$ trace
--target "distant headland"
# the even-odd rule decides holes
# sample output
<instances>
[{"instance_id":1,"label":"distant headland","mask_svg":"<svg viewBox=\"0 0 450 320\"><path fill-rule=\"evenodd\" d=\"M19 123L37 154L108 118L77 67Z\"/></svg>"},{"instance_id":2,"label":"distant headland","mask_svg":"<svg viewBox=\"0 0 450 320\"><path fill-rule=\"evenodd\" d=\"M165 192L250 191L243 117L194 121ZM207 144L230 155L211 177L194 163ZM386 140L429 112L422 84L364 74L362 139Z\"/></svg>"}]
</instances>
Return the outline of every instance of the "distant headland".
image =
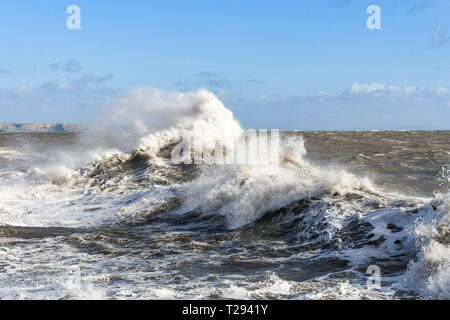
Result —
<instances>
[{"instance_id":1,"label":"distant headland","mask_svg":"<svg viewBox=\"0 0 450 320\"><path fill-rule=\"evenodd\" d=\"M10 123L8 124L0 124L0 133L63 133L82 132L87 130L87 126L82 125L68 124L61 124L63 123L55 124L22 124Z\"/></svg>"}]
</instances>

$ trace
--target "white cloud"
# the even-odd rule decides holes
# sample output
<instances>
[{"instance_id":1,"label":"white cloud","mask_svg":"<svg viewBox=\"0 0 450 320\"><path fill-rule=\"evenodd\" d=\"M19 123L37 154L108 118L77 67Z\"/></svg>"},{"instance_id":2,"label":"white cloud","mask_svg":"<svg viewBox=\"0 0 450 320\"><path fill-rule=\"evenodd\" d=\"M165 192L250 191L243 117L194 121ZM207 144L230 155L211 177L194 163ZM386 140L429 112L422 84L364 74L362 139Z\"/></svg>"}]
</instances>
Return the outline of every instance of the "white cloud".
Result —
<instances>
[{"instance_id":1,"label":"white cloud","mask_svg":"<svg viewBox=\"0 0 450 320\"><path fill-rule=\"evenodd\" d=\"M262 101L271 102L277 101L280 98L277 98L277 97L273 95L268 95L270 96L259 96L259 98L258 99Z\"/></svg>"},{"instance_id":2,"label":"white cloud","mask_svg":"<svg viewBox=\"0 0 450 320\"><path fill-rule=\"evenodd\" d=\"M328 100L368 99L375 98L380 99L386 98L397 99L408 99L419 98L443 97L450 94L450 89L444 86L430 87L430 88L411 86L391 86L380 83L374 83L366 84L355 82L347 89L340 93L334 94L321 90L314 94L299 94L298 96L290 99L309 100L320 99L322 102L325 97Z\"/></svg>"},{"instance_id":3,"label":"white cloud","mask_svg":"<svg viewBox=\"0 0 450 320\"><path fill-rule=\"evenodd\" d=\"M447 87L443 86L432 87L428 88L424 87L406 86L388 86L382 83L362 84L355 82L348 90L344 91L341 95L342 98L377 98L384 99L422 100L442 98L448 95L450 91Z\"/></svg>"},{"instance_id":4,"label":"white cloud","mask_svg":"<svg viewBox=\"0 0 450 320\"><path fill-rule=\"evenodd\" d=\"M334 93L322 91L318 91L312 94L301 94L288 98L280 98L273 100L268 96L261 97L254 105L255 110L258 110L258 118L248 117L249 107L248 101L236 113L246 127L256 127L261 126L297 130L367 130L378 129L382 130L403 129L449 129L450 109L450 88L445 86L423 87L407 85L403 86L397 86L381 83L369 83L355 82L343 91Z\"/></svg>"},{"instance_id":5,"label":"white cloud","mask_svg":"<svg viewBox=\"0 0 450 320\"><path fill-rule=\"evenodd\" d=\"M117 95L119 91L109 88L102 87L104 83L113 78L112 74L102 76L86 75L79 78L58 77L59 78L39 84L30 84L4 89L0 88L0 108L3 112L1 121L6 122L37 122L41 121L46 122L58 122L77 121L68 119L80 119L103 103L106 98Z\"/></svg>"},{"instance_id":6,"label":"white cloud","mask_svg":"<svg viewBox=\"0 0 450 320\"><path fill-rule=\"evenodd\" d=\"M400 86L387 86L384 84L378 83L366 84L362 84L355 82L352 86L347 92L349 94L384 94L388 93L393 94L413 94L419 90L419 88L412 86L398 87Z\"/></svg>"},{"instance_id":7,"label":"white cloud","mask_svg":"<svg viewBox=\"0 0 450 320\"><path fill-rule=\"evenodd\" d=\"M386 88L384 84L381 84L373 83L369 85L365 84L360 84L357 82L353 84L349 91L349 93L354 94L365 93L369 93L377 91L385 90L385 88Z\"/></svg>"},{"instance_id":8,"label":"white cloud","mask_svg":"<svg viewBox=\"0 0 450 320\"><path fill-rule=\"evenodd\" d=\"M329 108L329 110L338 110L344 108L350 108L354 110L373 109L384 109L389 107L393 109L404 110L418 108L438 110L450 106L450 88L442 85L431 87L422 87L409 85L399 86L375 82L371 83L354 82L346 89L339 92L331 92L322 90L312 93L300 93L297 95L289 97L284 97L276 95L259 95L253 100L246 99L245 103L252 104L256 104L260 107L264 103L265 110L271 106L276 110L288 105L290 109L299 107L309 109L313 110L321 108ZM241 102L229 100L230 106L242 104Z\"/></svg>"},{"instance_id":9,"label":"white cloud","mask_svg":"<svg viewBox=\"0 0 450 320\"><path fill-rule=\"evenodd\" d=\"M44 88L50 91L63 93L64 92L68 92L73 88L73 84L72 83L68 78L64 77L61 77L53 81L44 83L41 88ZM38 87L34 87L31 89L39 90L39 88Z\"/></svg>"},{"instance_id":10,"label":"white cloud","mask_svg":"<svg viewBox=\"0 0 450 320\"><path fill-rule=\"evenodd\" d=\"M450 37L446 36L445 31L442 25L441 25L437 23L434 24L433 37L433 44L437 45L437 46L446 44L449 42L450 38Z\"/></svg>"},{"instance_id":11,"label":"white cloud","mask_svg":"<svg viewBox=\"0 0 450 320\"><path fill-rule=\"evenodd\" d=\"M440 87L435 88L436 94L439 96L444 96L449 94L450 92L448 88L442 86L438 86Z\"/></svg>"}]
</instances>

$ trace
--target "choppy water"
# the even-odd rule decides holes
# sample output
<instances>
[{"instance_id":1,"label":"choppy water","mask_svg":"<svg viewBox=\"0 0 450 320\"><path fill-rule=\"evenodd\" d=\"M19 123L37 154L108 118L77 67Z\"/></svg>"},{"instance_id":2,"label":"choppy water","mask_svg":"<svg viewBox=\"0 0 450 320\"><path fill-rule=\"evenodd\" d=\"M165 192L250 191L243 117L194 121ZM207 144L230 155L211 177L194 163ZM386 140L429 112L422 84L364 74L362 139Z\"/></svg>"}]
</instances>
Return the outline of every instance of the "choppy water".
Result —
<instances>
[{"instance_id":1,"label":"choppy water","mask_svg":"<svg viewBox=\"0 0 450 320\"><path fill-rule=\"evenodd\" d=\"M176 299L180 298L207 299L341 299L450 298L450 231L448 197L448 167L450 155L450 132L286 132L281 136L283 160L279 168L243 165L170 165L166 148L173 128L148 135L128 152L108 147L94 149L76 134L0 134L0 299ZM368 287L366 270L372 264L381 269L381 288Z\"/></svg>"}]
</instances>

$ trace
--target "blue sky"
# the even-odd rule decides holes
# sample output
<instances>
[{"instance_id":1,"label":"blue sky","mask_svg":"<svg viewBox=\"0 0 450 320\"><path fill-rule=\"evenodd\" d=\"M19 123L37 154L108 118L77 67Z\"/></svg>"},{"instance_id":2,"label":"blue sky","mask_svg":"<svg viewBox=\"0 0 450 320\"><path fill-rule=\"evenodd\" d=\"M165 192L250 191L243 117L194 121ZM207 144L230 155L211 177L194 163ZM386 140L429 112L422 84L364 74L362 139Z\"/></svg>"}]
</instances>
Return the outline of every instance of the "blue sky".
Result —
<instances>
[{"instance_id":1,"label":"blue sky","mask_svg":"<svg viewBox=\"0 0 450 320\"><path fill-rule=\"evenodd\" d=\"M205 88L214 92L247 128L273 128L302 130L353 129L450 129L450 0L347 0L297 1L236 0L104 1L4 0L0 5L0 122L61 122L89 124L96 121L95 113L109 101L137 87L150 87L174 91L189 91ZM66 8L73 3L81 8L81 30L67 30L66 25ZM367 7L373 3L381 8L381 30L370 30L366 27Z\"/></svg>"}]
</instances>

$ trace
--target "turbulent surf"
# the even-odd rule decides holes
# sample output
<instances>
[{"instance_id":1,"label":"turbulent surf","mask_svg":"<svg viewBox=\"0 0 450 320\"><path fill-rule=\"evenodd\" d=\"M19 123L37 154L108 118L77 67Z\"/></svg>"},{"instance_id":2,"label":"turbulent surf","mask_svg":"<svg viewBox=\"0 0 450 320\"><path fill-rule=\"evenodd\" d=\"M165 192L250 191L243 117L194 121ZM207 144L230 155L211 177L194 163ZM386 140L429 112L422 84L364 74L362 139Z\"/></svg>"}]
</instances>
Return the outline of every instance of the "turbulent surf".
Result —
<instances>
[{"instance_id":1,"label":"turbulent surf","mask_svg":"<svg viewBox=\"0 0 450 320\"><path fill-rule=\"evenodd\" d=\"M173 164L171 158L173 147L184 137L202 137L201 143L207 151L241 137L245 132L230 110L213 94L205 91L190 93L166 93L153 90L139 89L115 103L107 118L109 126L93 129L84 134L0 134L0 299L7 299L377 299L450 298L450 232L449 181L450 131L346 132L281 132L279 162L261 164Z\"/></svg>"}]
</instances>

